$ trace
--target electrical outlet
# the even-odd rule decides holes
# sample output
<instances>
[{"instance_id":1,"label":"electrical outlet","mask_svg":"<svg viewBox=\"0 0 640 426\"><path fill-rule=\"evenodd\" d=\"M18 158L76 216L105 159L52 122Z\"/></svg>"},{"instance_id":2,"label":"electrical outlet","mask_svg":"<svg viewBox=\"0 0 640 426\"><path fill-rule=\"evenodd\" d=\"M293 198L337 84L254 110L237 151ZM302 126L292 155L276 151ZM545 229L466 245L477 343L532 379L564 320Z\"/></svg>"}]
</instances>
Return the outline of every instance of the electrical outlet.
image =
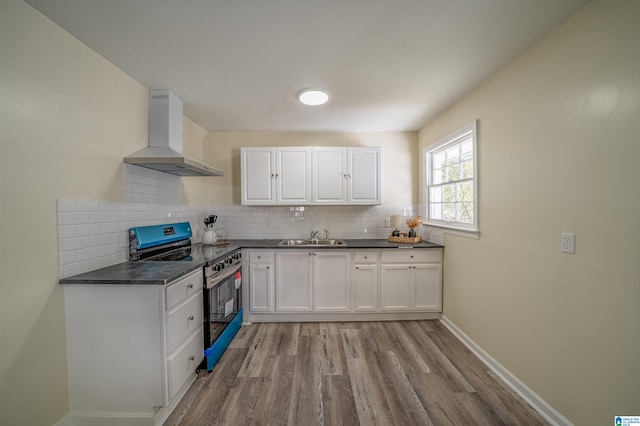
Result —
<instances>
[{"instance_id":1,"label":"electrical outlet","mask_svg":"<svg viewBox=\"0 0 640 426\"><path fill-rule=\"evenodd\" d=\"M391 218L385 218L385 227L389 228L391 226L390 219Z\"/></svg>"},{"instance_id":2,"label":"electrical outlet","mask_svg":"<svg viewBox=\"0 0 640 426\"><path fill-rule=\"evenodd\" d=\"M561 252L566 253L574 254L575 252L575 234L573 233L561 233Z\"/></svg>"}]
</instances>

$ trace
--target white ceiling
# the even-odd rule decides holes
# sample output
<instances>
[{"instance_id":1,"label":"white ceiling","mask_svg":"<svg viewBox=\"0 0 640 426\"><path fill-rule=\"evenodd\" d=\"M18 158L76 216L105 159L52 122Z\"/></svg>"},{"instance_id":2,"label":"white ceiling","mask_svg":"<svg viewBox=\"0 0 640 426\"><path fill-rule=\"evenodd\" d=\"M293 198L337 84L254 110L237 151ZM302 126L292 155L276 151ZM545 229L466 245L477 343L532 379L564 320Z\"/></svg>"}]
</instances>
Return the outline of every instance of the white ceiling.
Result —
<instances>
[{"instance_id":1,"label":"white ceiling","mask_svg":"<svg viewBox=\"0 0 640 426\"><path fill-rule=\"evenodd\" d=\"M391 131L416 130L495 70L580 8L586 0L197 0L26 0L34 7L149 89L169 89L184 100L184 114L209 131L254 130L316 130ZM309 87L324 88L331 94L329 104L317 107L302 106L295 98L296 91Z\"/></svg>"}]
</instances>

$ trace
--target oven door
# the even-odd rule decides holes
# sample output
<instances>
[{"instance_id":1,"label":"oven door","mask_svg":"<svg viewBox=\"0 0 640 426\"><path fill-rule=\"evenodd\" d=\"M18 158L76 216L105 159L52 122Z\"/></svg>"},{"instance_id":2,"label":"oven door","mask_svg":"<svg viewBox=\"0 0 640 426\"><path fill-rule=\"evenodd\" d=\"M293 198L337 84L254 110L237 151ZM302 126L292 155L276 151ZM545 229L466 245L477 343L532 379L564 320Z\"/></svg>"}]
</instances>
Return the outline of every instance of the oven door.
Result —
<instances>
[{"instance_id":1,"label":"oven door","mask_svg":"<svg viewBox=\"0 0 640 426\"><path fill-rule=\"evenodd\" d=\"M204 304L205 354L207 365L207 370L211 371L232 339L240 328L242 320L242 301L241 266L239 263L224 271L220 276L212 278L205 278Z\"/></svg>"}]
</instances>

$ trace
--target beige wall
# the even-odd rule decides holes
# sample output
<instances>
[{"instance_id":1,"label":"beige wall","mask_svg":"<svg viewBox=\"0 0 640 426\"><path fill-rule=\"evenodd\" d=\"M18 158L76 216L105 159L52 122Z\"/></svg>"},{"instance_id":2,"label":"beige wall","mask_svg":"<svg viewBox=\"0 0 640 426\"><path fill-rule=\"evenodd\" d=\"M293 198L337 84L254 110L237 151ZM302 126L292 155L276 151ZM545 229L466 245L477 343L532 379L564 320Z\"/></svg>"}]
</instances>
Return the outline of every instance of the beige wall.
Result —
<instances>
[{"instance_id":1,"label":"beige wall","mask_svg":"<svg viewBox=\"0 0 640 426\"><path fill-rule=\"evenodd\" d=\"M418 203L418 193L417 180L419 163L416 155L418 143L417 132L211 132L207 138L204 153L205 161L224 171L224 177L212 181L210 188L215 197L214 202L218 205L237 205L241 204L240 185L240 147L299 146L316 146L381 147L382 165L382 200L384 205L414 205Z\"/></svg>"},{"instance_id":2,"label":"beige wall","mask_svg":"<svg viewBox=\"0 0 640 426\"><path fill-rule=\"evenodd\" d=\"M189 177L182 178L183 194L184 202L193 205L208 205L212 203L213 199L213 194L210 188L211 183L220 178L217 177ZM187 117L185 116L183 120L183 154L198 161L203 161L205 142L208 135L207 131Z\"/></svg>"},{"instance_id":3,"label":"beige wall","mask_svg":"<svg viewBox=\"0 0 640 426\"><path fill-rule=\"evenodd\" d=\"M0 425L52 425L68 412L65 327L62 286L57 285L57 235L56 198L123 200L123 156L142 148L147 144L148 120L148 90L20 0L1 0L1 58L0 195L0 246ZM185 151L195 158L201 158L205 131L187 119L185 123ZM202 203L205 192L197 177L195 182L185 183L185 195L189 202Z\"/></svg>"},{"instance_id":4,"label":"beige wall","mask_svg":"<svg viewBox=\"0 0 640 426\"><path fill-rule=\"evenodd\" d=\"M612 424L614 415L637 415L640 411L640 308L640 228L639 213L640 103L640 2L629 0L594 1L420 131L420 148L424 147L474 119L479 119L480 240L447 235L445 255L444 314L483 348L577 426ZM560 254L560 232L576 232L576 255Z\"/></svg>"}]
</instances>

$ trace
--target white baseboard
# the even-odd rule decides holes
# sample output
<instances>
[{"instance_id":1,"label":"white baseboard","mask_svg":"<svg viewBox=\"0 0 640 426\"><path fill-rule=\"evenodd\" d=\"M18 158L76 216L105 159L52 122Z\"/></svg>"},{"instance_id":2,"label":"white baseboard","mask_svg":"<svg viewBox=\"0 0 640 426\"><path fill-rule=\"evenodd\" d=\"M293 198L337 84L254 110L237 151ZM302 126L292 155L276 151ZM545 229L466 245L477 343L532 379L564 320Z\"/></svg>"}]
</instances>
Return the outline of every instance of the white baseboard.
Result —
<instances>
[{"instance_id":1,"label":"white baseboard","mask_svg":"<svg viewBox=\"0 0 640 426\"><path fill-rule=\"evenodd\" d=\"M98 413L86 413L70 412L55 424L55 426L154 426L154 419L150 416L132 416L128 414Z\"/></svg>"},{"instance_id":2,"label":"white baseboard","mask_svg":"<svg viewBox=\"0 0 640 426\"><path fill-rule=\"evenodd\" d=\"M497 361L486 352L468 336L447 318L446 316L442 315L439 321L450 331L473 353L515 392L552 425L561 426L572 426L571 422L563 416L520 380Z\"/></svg>"},{"instance_id":3,"label":"white baseboard","mask_svg":"<svg viewBox=\"0 0 640 426\"><path fill-rule=\"evenodd\" d=\"M168 406L160 408L154 415L142 414L120 413L111 412L107 413L97 413L91 412L87 413L81 412L69 412L53 426L155 426L162 425L171 414L197 377L194 372L191 379L187 381L170 402Z\"/></svg>"}]
</instances>

